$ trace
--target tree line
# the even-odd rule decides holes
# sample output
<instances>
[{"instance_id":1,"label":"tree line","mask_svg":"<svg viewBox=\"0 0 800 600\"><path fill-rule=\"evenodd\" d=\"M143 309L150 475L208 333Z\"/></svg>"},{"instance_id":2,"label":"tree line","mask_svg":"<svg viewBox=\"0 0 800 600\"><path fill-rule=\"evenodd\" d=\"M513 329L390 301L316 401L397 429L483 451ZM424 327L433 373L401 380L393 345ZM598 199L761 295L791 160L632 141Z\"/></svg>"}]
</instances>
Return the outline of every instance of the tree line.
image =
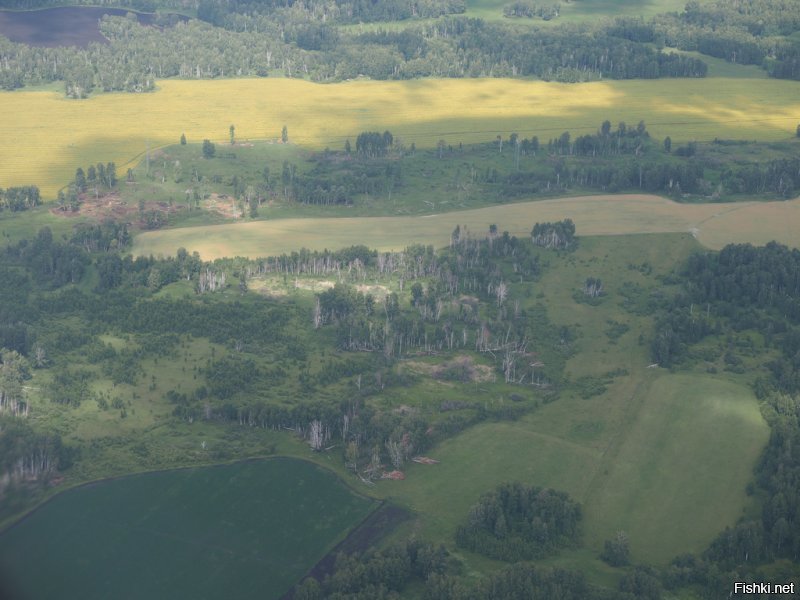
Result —
<instances>
[{"instance_id":1,"label":"tree line","mask_svg":"<svg viewBox=\"0 0 800 600\"><path fill-rule=\"evenodd\" d=\"M755 484L749 487L750 494L758 489L764 498L760 517L746 519L727 529L699 556L678 556L664 575L665 585L672 589L686 585L701 585L711 598L724 597L718 587L720 580L734 576L763 577L762 566L780 559L796 562L800 556L800 476L800 404L798 400L800 381L800 251L772 242L761 248L747 244L730 244L720 251L697 253L689 258L684 266L683 290L661 307L652 345L652 359L666 366L688 365L700 360L693 350L693 345L712 335L727 341L724 358L726 368L739 372L742 362L737 356L739 333L756 332L763 338L762 360L751 366L754 392L764 405L762 411L771 428L770 439L757 466Z\"/></svg>"},{"instance_id":2,"label":"tree line","mask_svg":"<svg viewBox=\"0 0 800 600\"><path fill-rule=\"evenodd\" d=\"M23 186L11 187L4 189L0 188L0 212L7 210L13 212L17 212L31 209L41 204L41 198L38 186L30 185L32 186Z\"/></svg>"},{"instance_id":3,"label":"tree line","mask_svg":"<svg viewBox=\"0 0 800 600\"><path fill-rule=\"evenodd\" d=\"M174 77L193 79L270 75L275 73L325 82L367 76L376 79L409 79L428 76L445 77L507 77L530 76L565 82L613 78L704 77L708 68L701 60L680 54L660 52L646 44L610 35L599 25L570 25L533 31L508 24L446 16L427 24L414 24L401 31L347 32L301 10L299 2L279 15L234 13L224 20L228 28L217 27L202 20L177 21L158 28L140 25L135 18L105 16L99 26L108 43L92 43L86 48L50 48L30 47L0 38L0 89L10 89L62 80L68 97L83 98L94 91L153 91L156 79ZM363 3L367 6L383 7L386 3Z\"/></svg>"}]
</instances>

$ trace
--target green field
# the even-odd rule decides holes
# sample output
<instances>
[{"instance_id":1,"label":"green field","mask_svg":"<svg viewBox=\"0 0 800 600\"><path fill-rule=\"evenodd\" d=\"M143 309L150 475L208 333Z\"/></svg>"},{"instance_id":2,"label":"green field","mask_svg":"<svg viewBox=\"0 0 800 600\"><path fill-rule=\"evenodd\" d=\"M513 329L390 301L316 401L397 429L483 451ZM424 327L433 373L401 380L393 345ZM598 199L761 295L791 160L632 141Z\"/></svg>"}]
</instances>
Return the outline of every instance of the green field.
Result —
<instances>
[{"instance_id":1,"label":"green field","mask_svg":"<svg viewBox=\"0 0 800 600\"><path fill-rule=\"evenodd\" d=\"M142 233L135 238L132 253L136 255L172 256L179 247L198 252L206 260L230 256L266 257L305 248L318 250L342 248L357 243L381 250L400 250L412 244L431 244L437 247L446 245L455 226L459 224L481 236L492 222L516 236L528 236L534 223L572 218L580 235L611 235L680 232L693 232L704 245L718 249L729 243L749 242L761 245L773 239L792 246L798 242L797 232L800 228L800 199L787 202L743 202L732 204L681 204L660 197L644 195L607 195L546 200L416 217L322 218L292 218L196 227L187 227Z\"/></svg>"},{"instance_id":2,"label":"green field","mask_svg":"<svg viewBox=\"0 0 800 600\"><path fill-rule=\"evenodd\" d=\"M97 483L62 493L0 537L0 565L4 591L12 584L16 597L35 599L216 598L279 598L353 527L376 507L376 503L352 493L333 474L302 460L266 460L215 467L145 474Z\"/></svg>"},{"instance_id":3,"label":"green field","mask_svg":"<svg viewBox=\"0 0 800 600\"><path fill-rule=\"evenodd\" d=\"M596 20L600 18L611 18L619 16L638 17L647 17L666 12L681 12L687 3L683 0L574 0L550 2L545 5L560 4L560 17L548 23L559 24L566 22L583 22ZM511 0L467 0L467 16L489 20L503 19L502 12L504 5L511 4ZM521 19L520 21L540 24L547 23L539 19L535 20Z\"/></svg>"},{"instance_id":4,"label":"green field","mask_svg":"<svg viewBox=\"0 0 800 600\"><path fill-rule=\"evenodd\" d=\"M0 187L37 184L49 199L73 178L76 167L114 160L120 175L143 158L147 149L176 143L183 132L192 143L205 138L225 142L230 124L235 124L238 140L278 140L283 124L288 126L290 143L315 149L338 148L364 130L393 131L398 142L433 148L441 138L450 144L492 141L498 134L538 135L543 141L569 130L573 135L595 131L602 121L636 123L644 119L652 136L659 138L669 135L676 142L722 138L781 140L791 137L800 119L797 82L740 78L606 81L576 84L500 79L430 79L407 81L355 81L333 84L318 84L292 79L249 79L210 81L167 80L159 82L159 90L151 94L104 94L80 101L67 100L55 91L20 91L0 93L0 109L16 119L3 125L0 141Z\"/></svg>"},{"instance_id":5,"label":"green field","mask_svg":"<svg viewBox=\"0 0 800 600\"><path fill-rule=\"evenodd\" d=\"M735 523L748 503L745 489L769 432L761 417L756 401L747 387L701 376L662 375L627 397L619 386L598 399L564 398L517 423L483 424L444 443L433 453L441 465L415 468L413 476L391 494L420 513L433 537L451 538L481 494L499 483L512 480L566 491L583 505L586 549L596 561L605 541L622 529L629 535L635 561L664 565L681 552L700 552L726 527Z\"/></svg>"},{"instance_id":6,"label":"green field","mask_svg":"<svg viewBox=\"0 0 800 600\"><path fill-rule=\"evenodd\" d=\"M441 444L431 454L442 463L434 467L414 466L408 478L387 493L418 511L431 539L450 538L483 491L510 479L563 490L583 504L585 547L555 560L602 576L605 568L598 558L604 541L623 529L630 536L633 561L663 565L682 552L701 552L725 526L731 525L753 504L744 491L770 432L751 391L743 382L698 371L673 375L662 369L648 369L648 352L638 341L639 333L649 334L650 319L622 308L622 284L632 284L647 289L698 246L690 235L583 238L579 250L550 270L532 290L546 305L553 322L569 325L577 332L576 353L566 365L572 381L587 377L602 378L609 370L624 369L628 374L613 378L605 392L585 399L574 389L517 422L481 424ZM601 277L609 286L608 297L598 306L576 303L570 294L588 275ZM625 323L630 329L616 340L607 335L609 320ZM628 266L646 261L654 270L648 276ZM467 556L468 564L481 566L481 561Z\"/></svg>"}]
</instances>

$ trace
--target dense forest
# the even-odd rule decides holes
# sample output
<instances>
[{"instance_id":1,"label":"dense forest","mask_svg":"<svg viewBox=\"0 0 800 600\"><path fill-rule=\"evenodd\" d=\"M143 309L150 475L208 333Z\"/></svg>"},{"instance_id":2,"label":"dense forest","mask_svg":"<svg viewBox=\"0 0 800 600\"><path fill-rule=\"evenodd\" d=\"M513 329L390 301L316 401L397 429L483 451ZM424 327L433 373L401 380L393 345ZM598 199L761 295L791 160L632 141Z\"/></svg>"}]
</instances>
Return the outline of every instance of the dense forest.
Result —
<instances>
[{"instance_id":1,"label":"dense forest","mask_svg":"<svg viewBox=\"0 0 800 600\"><path fill-rule=\"evenodd\" d=\"M101 28L108 44L93 44L86 48L38 48L2 41L0 45L0 87L8 89L51 81L65 81L67 95L80 98L93 91L146 91L154 89L154 80L166 77L199 78L281 75L321 81L338 81L363 75L375 79L404 79L429 76L446 77L508 77L529 76L565 82L612 78L704 77L708 68L702 60L660 48L691 50L741 64L759 64L775 77L797 79L800 75L800 46L790 35L799 29L793 3L782 0L751 0L734 3L688 4L683 13L658 16L648 21L623 18L607 23L541 28L452 16L465 10L461 1L398 2L369 2L303 3L203 2L191 7L199 18L184 22L163 12L158 18L158 28L139 25L136 18L104 17ZM357 32L340 29L338 23L412 19L405 28ZM131 8L185 9L184 3L141 0ZM19 7L61 4L44 2L18 2ZM413 19L445 15L424 24L413 24Z\"/></svg>"}]
</instances>

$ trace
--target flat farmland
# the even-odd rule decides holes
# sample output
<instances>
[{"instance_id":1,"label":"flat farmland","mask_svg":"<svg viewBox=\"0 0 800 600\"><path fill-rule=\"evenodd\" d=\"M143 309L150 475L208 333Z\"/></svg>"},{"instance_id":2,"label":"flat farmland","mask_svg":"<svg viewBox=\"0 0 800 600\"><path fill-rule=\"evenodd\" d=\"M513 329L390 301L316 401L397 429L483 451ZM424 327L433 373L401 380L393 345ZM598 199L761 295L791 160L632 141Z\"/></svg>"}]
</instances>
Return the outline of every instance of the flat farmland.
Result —
<instances>
[{"instance_id":1,"label":"flat farmland","mask_svg":"<svg viewBox=\"0 0 800 600\"><path fill-rule=\"evenodd\" d=\"M765 244L773 239L791 246L800 244L800 199L784 202L745 202L730 204L682 204L652 195L600 195L595 196L546 200L417 217L303 218L265 220L244 223L182 228L142 233L135 238L133 249L135 255L173 255L179 247L198 252L205 261L230 256L255 257L277 255L305 247L312 250L337 249L358 243L384 251L402 249L412 244L445 246L456 224L481 234L493 223L517 236L528 236L534 223L558 220L568 217L575 221L579 235L606 235L691 232L707 247L718 249L729 243Z\"/></svg>"},{"instance_id":2,"label":"flat farmland","mask_svg":"<svg viewBox=\"0 0 800 600\"><path fill-rule=\"evenodd\" d=\"M727 78L686 80L610 81L574 84L498 79L431 79L408 81L355 81L333 84L318 84L292 79L250 79L205 81L161 80L158 92L147 94L101 94L86 100L68 100L56 91L18 91L0 93L0 110L14 119L5 119L0 128L0 187L35 184L50 198L73 177L76 167L114 160L121 175L143 157L146 149L176 143L183 132L192 143L206 138L226 142L229 125L235 124L238 140L277 139L284 124L288 127L290 142L309 148L338 148L364 130L391 130L403 143L432 148L441 140L451 144L487 141L513 132L546 140L567 130L575 134L595 131L603 120L633 124L644 119L653 138L671 136L674 142L723 138L778 140L792 136L800 119L800 83L788 81Z\"/></svg>"},{"instance_id":3,"label":"flat farmland","mask_svg":"<svg viewBox=\"0 0 800 600\"><path fill-rule=\"evenodd\" d=\"M351 491L332 473L305 461L278 459L202 468L148 473L88 485L61 493L0 536L0 559L4 586L12 585L15 598L43 599L142 598L279 598L378 504Z\"/></svg>"}]
</instances>

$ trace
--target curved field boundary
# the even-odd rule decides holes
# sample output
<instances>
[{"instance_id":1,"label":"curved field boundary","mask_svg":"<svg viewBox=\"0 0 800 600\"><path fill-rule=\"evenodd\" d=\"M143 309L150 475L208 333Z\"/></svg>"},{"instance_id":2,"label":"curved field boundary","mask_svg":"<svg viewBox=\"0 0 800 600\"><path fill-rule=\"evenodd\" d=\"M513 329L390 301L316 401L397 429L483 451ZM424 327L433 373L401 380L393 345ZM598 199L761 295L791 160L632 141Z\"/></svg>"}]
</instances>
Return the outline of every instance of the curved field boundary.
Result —
<instances>
[{"instance_id":1,"label":"curved field boundary","mask_svg":"<svg viewBox=\"0 0 800 600\"><path fill-rule=\"evenodd\" d=\"M150 147L177 143L182 132L190 142L227 139L229 125L234 123L239 139L278 139L283 125L288 127L290 142L311 148L341 148L347 138L354 139L362 130L389 131L405 143L433 147L442 139L449 144L491 141L499 134L537 135L543 142L568 130L574 135L595 131L604 120L634 124L643 119L656 142L669 134L674 142L720 138L779 140L793 136L800 117L800 84L791 81L726 78L607 81L573 84L507 79L428 79L405 81L354 81L332 84L317 84L301 80L269 78L204 81L160 80L158 92L142 94L99 94L86 100L68 100L56 91L17 91L0 93L0 114L14 115L0 124L0 187L37 184L46 196L54 198L59 188L71 180L78 166L115 161L121 176L133 158Z\"/></svg>"},{"instance_id":2,"label":"curved field boundary","mask_svg":"<svg viewBox=\"0 0 800 600\"><path fill-rule=\"evenodd\" d=\"M456 224L481 235L493 223L517 236L528 236L534 223L572 218L580 235L609 235L690 232L707 247L718 249L729 243L763 244L773 240L792 246L800 245L800 198L785 202L746 202L730 204L682 204L652 195L605 195L546 200L417 217L298 218L184 228L142 233L135 238L133 250L134 255L173 255L179 247L198 252L204 260L235 256L260 257L276 255L306 248L314 250L333 249L359 244L385 251L402 249L413 244L445 246Z\"/></svg>"}]
</instances>

